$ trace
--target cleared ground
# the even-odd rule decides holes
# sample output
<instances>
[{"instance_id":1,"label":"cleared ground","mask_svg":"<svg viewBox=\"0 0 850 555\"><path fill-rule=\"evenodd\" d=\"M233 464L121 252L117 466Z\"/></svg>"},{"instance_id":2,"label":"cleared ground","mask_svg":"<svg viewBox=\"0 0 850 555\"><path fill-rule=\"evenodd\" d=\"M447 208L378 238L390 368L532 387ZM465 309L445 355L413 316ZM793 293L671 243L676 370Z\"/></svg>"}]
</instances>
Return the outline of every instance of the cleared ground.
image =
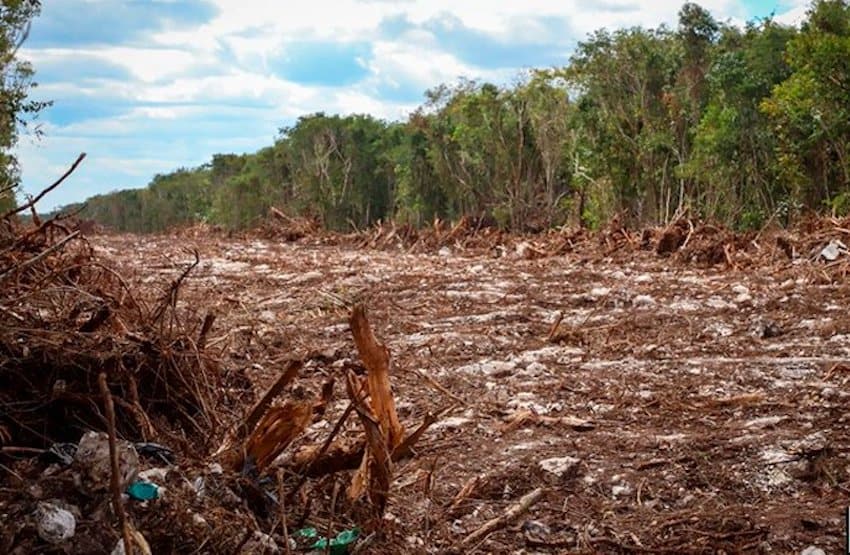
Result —
<instances>
[{"instance_id":1,"label":"cleared ground","mask_svg":"<svg viewBox=\"0 0 850 555\"><path fill-rule=\"evenodd\" d=\"M393 383L400 414L408 427L415 427L428 411L442 414L417 447L417 457L396 467L387 526L394 540L389 544L365 543L362 552L444 552L535 488L544 487L543 497L524 515L464 551L486 553L637 552L798 552L813 545L833 554L843 547L843 507L850 505L850 288L846 280L827 279L815 263L779 263L739 270L724 265L706 268L642 251L618 251L608 257L586 252L528 260L525 247L422 254L246 239L106 236L91 239L98 250L119 261L123 273L139 284L160 283L193 258L188 249L198 249L201 262L182 287L180 302L219 314L210 347L223 348L228 371L244 371L259 390L273 381L284 358L322 352L302 386L309 389L357 359L347 324L348 306L363 301L376 333L389 347L393 362ZM345 404L340 390L339 400L323 421L311 427L304 443L323 441Z\"/></svg>"}]
</instances>

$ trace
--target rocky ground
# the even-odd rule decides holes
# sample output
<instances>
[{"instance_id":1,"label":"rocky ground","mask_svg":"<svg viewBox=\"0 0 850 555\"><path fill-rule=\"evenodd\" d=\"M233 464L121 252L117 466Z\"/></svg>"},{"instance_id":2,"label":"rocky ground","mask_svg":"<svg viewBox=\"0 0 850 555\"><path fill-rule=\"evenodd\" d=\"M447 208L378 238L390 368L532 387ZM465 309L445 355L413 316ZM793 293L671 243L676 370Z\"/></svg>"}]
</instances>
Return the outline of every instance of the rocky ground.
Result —
<instances>
[{"instance_id":1,"label":"rocky ground","mask_svg":"<svg viewBox=\"0 0 850 555\"><path fill-rule=\"evenodd\" d=\"M637 249L600 254L593 249L535 259L525 244L473 251L447 248L428 254L217 236L139 237L112 235L90 239L99 253L119 263L123 276L140 287L160 282L199 253L200 263L181 288L180 304L214 310L218 317L207 347L221 349L227 371L244 371L258 391L273 381L286 358L323 353L302 386L308 389L357 358L346 321L351 304L365 303L374 330L392 352L394 389L401 419L411 429L430 411L440 417L417 445L415 457L396 466L383 539L367 535L354 550L364 552L562 553L566 552L711 553L793 553L813 547L837 554L844 544L843 510L850 502L850 285L845 276L828 275L820 262L802 259L736 268L726 264L707 267ZM539 497L521 514L479 539L470 534L540 487ZM303 439L303 443L321 443L346 404L340 399ZM348 514L328 514L335 522L356 524Z\"/></svg>"}]
</instances>

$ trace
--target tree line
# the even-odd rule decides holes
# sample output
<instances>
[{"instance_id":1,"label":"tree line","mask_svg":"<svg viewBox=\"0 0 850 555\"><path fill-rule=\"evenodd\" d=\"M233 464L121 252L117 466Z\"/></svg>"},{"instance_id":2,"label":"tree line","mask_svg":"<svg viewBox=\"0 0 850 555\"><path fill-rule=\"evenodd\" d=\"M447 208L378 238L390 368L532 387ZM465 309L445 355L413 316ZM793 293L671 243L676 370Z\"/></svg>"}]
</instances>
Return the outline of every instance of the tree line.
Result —
<instances>
[{"instance_id":1,"label":"tree line","mask_svg":"<svg viewBox=\"0 0 850 555\"><path fill-rule=\"evenodd\" d=\"M686 3L680 10L676 28L598 30L579 43L567 66L527 71L508 87L469 80L428 90L425 102L404 121L388 122L366 115L306 115L281 130L274 144L248 155L220 154L202 166L156 176L145 189L120 191L88 199L81 214L116 229L140 232L159 231L175 225L201 221L237 229L254 225L274 206L290 215L315 217L334 230L361 228L387 218L422 226L437 217L452 220L468 214L507 229L529 231L567 224L595 227L614 217L632 225L664 223L685 209L700 217L739 228L755 228L770 220L787 223L807 211L847 214L850 209L850 4L845 0L814 0L800 27L783 26L770 17L738 27L717 20L698 4Z\"/></svg>"}]
</instances>

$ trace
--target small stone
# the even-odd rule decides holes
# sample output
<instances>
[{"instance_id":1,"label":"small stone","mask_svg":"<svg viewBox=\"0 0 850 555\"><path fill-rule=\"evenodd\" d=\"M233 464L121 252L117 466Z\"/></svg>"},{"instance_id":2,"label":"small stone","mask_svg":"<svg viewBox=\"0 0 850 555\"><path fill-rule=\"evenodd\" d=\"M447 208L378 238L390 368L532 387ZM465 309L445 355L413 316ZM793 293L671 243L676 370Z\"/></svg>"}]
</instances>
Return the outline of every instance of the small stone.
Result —
<instances>
[{"instance_id":1,"label":"small stone","mask_svg":"<svg viewBox=\"0 0 850 555\"><path fill-rule=\"evenodd\" d=\"M761 338L766 339L778 337L784 334L784 330L780 326L774 322L770 320L765 321L761 322L758 328L758 334Z\"/></svg>"},{"instance_id":2,"label":"small stone","mask_svg":"<svg viewBox=\"0 0 850 555\"><path fill-rule=\"evenodd\" d=\"M602 287L596 287L592 288L589 294L592 299L598 299L606 296L610 294L611 290L610 288Z\"/></svg>"},{"instance_id":3,"label":"small stone","mask_svg":"<svg viewBox=\"0 0 850 555\"><path fill-rule=\"evenodd\" d=\"M752 296L746 293L742 293L737 296L736 297L734 302L739 305L744 305L749 304L753 301Z\"/></svg>"},{"instance_id":4,"label":"small stone","mask_svg":"<svg viewBox=\"0 0 850 555\"><path fill-rule=\"evenodd\" d=\"M624 484L620 484L612 486L612 494L614 498L618 497L625 496L630 494L632 490L631 486Z\"/></svg>"},{"instance_id":5,"label":"small stone","mask_svg":"<svg viewBox=\"0 0 850 555\"><path fill-rule=\"evenodd\" d=\"M438 255L442 257L447 257L451 256L452 252L450 248L444 246L444 247L440 248L438 252Z\"/></svg>"},{"instance_id":6,"label":"small stone","mask_svg":"<svg viewBox=\"0 0 850 555\"><path fill-rule=\"evenodd\" d=\"M638 307L647 307L652 306L656 304L654 298L648 295L636 295L633 300L633 306Z\"/></svg>"},{"instance_id":7,"label":"small stone","mask_svg":"<svg viewBox=\"0 0 850 555\"><path fill-rule=\"evenodd\" d=\"M543 364L536 361L531 363L526 367L526 371L529 375L534 376L539 376L543 375L547 373L547 367Z\"/></svg>"},{"instance_id":8,"label":"small stone","mask_svg":"<svg viewBox=\"0 0 850 555\"><path fill-rule=\"evenodd\" d=\"M76 524L76 520L73 514L69 511L49 502L42 502L38 504L36 512L36 526L39 537L45 541L52 544L58 544L74 536Z\"/></svg>"},{"instance_id":9,"label":"small stone","mask_svg":"<svg viewBox=\"0 0 850 555\"><path fill-rule=\"evenodd\" d=\"M815 546L809 546L802 551L800 555L826 555L824 550Z\"/></svg>"},{"instance_id":10,"label":"small stone","mask_svg":"<svg viewBox=\"0 0 850 555\"><path fill-rule=\"evenodd\" d=\"M565 479L575 475L579 465L580 459L574 457L567 456L563 457L551 458L539 461L538 465L545 471L556 476L561 479Z\"/></svg>"},{"instance_id":11,"label":"small stone","mask_svg":"<svg viewBox=\"0 0 850 555\"><path fill-rule=\"evenodd\" d=\"M269 310L265 310L260 313L259 318L262 322L269 323L274 323L278 320L274 312Z\"/></svg>"},{"instance_id":12,"label":"small stone","mask_svg":"<svg viewBox=\"0 0 850 555\"><path fill-rule=\"evenodd\" d=\"M522 529L527 541L538 543L545 543L547 539L551 534L552 532L550 527L544 523L536 520L528 520L522 524Z\"/></svg>"},{"instance_id":13,"label":"small stone","mask_svg":"<svg viewBox=\"0 0 850 555\"><path fill-rule=\"evenodd\" d=\"M522 242L516 245L516 254L521 258L525 258L529 257L532 250L531 245L527 242Z\"/></svg>"},{"instance_id":14,"label":"small stone","mask_svg":"<svg viewBox=\"0 0 850 555\"><path fill-rule=\"evenodd\" d=\"M732 290L735 294L740 295L747 295L749 294L749 290L746 286L739 284L737 284L732 287Z\"/></svg>"}]
</instances>

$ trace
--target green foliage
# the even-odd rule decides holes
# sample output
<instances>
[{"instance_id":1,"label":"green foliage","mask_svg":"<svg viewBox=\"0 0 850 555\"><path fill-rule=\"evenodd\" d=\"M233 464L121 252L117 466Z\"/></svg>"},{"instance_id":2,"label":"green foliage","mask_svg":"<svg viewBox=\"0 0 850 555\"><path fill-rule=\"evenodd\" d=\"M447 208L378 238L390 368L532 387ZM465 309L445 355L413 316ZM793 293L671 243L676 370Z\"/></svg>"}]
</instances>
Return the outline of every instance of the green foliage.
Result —
<instances>
[{"instance_id":1,"label":"green foliage","mask_svg":"<svg viewBox=\"0 0 850 555\"><path fill-rule=\"evenodd\" d=\"M20 129L26 129L36 115L50 103L37 101L28 98L31 89L36 86L32 79L34 73L30 63L18 59L18 50L28 35L32 19L40 13L41 3L37 0L4 0L0 6L0 205L12 206L15 197L8 192L19 183L19 172L17 161L11 150L17 143ZM36 127L32 130L37 136L41 131Z\"/></svg>"},{"instance_id":2,"label":"green foliage","mask_svg":"<svg viewBox=\"0 0 850 555\"><path fill-rule=\"evenodd\" d=\"M850 191L850 4L844 0L816 0L810 8L808 21L804 24L801 32L788 43L786 54L791 73L762 104L763 111L769 118L778 136L776 155L778 176L793 197L807 206L817 206L823 201Z\"/></svg>"},{"instance_id":3,"label":"green foliage","mask_svg":"<svg viewBox=\"0 0 850 555\"><path fill-rule=\"evenodd\" d=\"M90 199L85 213L104 223L132 231L155 231L194 221L207 221L235 229L254 225L273 206L289 214L318 217L331 229L360 228L391 217L415 225L469 216L513 230L537 230L565 224L599 227L616 215L626 224L664 223L685 207L702 216L740 228L756 229L771 217L786 223L806 208L847 212L850 195L850 12L845 0L815 0L801 29L781 25L769 18L747 24L743 29L716 21L707 10L690 2L681 7L677 28L599 30L580 42L566 67L525 72L510 87L465 80L426 92L427 101L404 122L389 123L364 115L308 114L282 130L274 144L251 155L216 154L208 165L157 176L144 191L123 191Z\"/></svg>"}]
</instances>

